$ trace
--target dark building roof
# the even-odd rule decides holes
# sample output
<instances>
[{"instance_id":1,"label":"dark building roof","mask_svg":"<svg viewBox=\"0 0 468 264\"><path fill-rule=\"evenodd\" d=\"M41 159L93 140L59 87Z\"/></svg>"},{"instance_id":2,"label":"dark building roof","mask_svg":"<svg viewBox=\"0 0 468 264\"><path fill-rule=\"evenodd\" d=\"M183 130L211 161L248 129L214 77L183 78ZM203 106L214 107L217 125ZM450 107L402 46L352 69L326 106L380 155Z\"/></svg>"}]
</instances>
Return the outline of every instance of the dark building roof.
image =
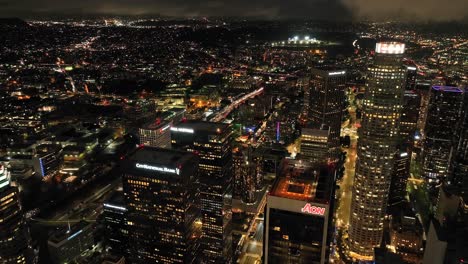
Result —
<instances>
[{"instance_id":1,"label":"dark building roof","mask_svg":"<svg viewBox=\"0 0 468 264\"><path fill-rule=\"evenodd\" d=\"M326 163L315 163L299 160L284 159L281 164L279 172L270 192L270 195L297 200L302 200L310 202L329 203L329 201L332 190L334 178L334 165L330 165Z\"/></svg>"}]
</instances>

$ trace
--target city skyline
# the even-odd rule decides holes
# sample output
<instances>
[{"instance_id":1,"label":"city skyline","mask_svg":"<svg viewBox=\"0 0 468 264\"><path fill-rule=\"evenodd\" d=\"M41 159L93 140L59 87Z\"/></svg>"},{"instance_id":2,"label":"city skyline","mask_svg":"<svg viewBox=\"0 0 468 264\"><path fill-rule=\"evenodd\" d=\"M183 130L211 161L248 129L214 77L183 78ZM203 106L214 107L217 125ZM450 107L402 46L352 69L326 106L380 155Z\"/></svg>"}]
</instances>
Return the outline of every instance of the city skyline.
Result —
<instances>
[{"instance_id":1,"label":"city skyline","mask_svg":"<svg viewBox=\"0 0 468 264\"><path fill-rule=\"evenodd\" d=\"M107 0L101 1L90 1L68 2L53 0L44 0L36 1L28 0L19 2L4 0L0 2L3 11L0 11L0 17L7 17L18 16L22 17L56 15L128 15L132 16L157 15L175 17L205 17L214 16L279 19L286 19L303 18L334 21L362 21L373 20L377 21L390 20L428 22L426 21L441 22L459 21L467 23L468 13L464 7L464 0L452 0L451 5L440 5L439 0L420 0L408 2L403 0L393 1L380 0L376 1L364 0L337 0L325 1L321 0L307 1L303 0L285 1L278 0L274 1L259 0L246 2L242 1L218 1L214 2L206 0L190 1L145 0L130 1L128 0L120 1Z\"/></svg>"},{"instance_id":2,"label":"city skyline","mask_svg":"<svg viewBox=\"0 0 468 264\"><path fill-rule=\"evenodd\" d=\"M370 263L383 264L465 264L468 259L468 69L468 35L463 23L374 22L363 18L367 12L385 19L381 9L392 12L385 1L369 4L365 0L269 2L268 8L260 1L250 3L170 2L161 11L178 4L178 18L150 14L166 2L149 0L84 2L39 1L26 3L2 1L12 17L24 7L62 15L58 16L0 19L0 245L0 263L43 264L149 264L153 263L222 264ZM324 16L346 14L355 22L340 20L322 21L302 18L300 14L318 18L309 9ZM422 22L430 3L412 16ZM439 21L447 21L444 11L457 6L441 7ZM367 10L347 8L357 3L369 5ZM116 16L110 14L124 9L128 14L140 10L132 15ZM332 3L342 11L321 11ZM460 9L452 16L456 21L465 10ZM200 17L200 13L215 13L217 17ZM224 18L226 13L249 16ZM85 12L78 16L70 14L81 9ZM95 15L107 7L105 16ZM416 3L405 3L410 11ZM196 14L195 18L182 18L188 14ZM393 3L398 10L403 3Z\"/></svg>"}]
</instances>

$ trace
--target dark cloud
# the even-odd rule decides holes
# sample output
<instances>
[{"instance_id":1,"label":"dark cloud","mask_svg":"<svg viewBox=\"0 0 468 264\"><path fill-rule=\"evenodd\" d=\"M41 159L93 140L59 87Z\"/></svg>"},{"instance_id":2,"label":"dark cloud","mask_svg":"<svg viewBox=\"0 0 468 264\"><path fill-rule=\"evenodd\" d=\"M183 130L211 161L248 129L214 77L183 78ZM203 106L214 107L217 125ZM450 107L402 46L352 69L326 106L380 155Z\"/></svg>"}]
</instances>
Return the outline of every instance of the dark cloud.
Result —
<instances>
[{"instance_id":1,"label":"dark cloud","mask_svg":"<svg viewBox=\"0 0 468 264\"><path fill-rule=\"evenodd\" d=\"M195 16L235 16L277 18L303 18L337 20L361 19L398 18L411 18L425 20L459 20L467 17L466 0L445 0L442 4L440 0L75 0L0 0L0 16L12 16L17 15L21 16L47 14L75 14L146 15L157 14L180 17Z\"/></svg>"},{"instance_id":2,"label":"dark cloud","mask_svg":"<svg viewBox=\"0 0 468 264\"><path fill-rule=\"evenodd\" d=\"M457 21L466 20L468 17L468 0L342 0L342 2L352 11L354 18L379 20L380 19L399 19L409 21Z\"/></svg>"}]
</instances>

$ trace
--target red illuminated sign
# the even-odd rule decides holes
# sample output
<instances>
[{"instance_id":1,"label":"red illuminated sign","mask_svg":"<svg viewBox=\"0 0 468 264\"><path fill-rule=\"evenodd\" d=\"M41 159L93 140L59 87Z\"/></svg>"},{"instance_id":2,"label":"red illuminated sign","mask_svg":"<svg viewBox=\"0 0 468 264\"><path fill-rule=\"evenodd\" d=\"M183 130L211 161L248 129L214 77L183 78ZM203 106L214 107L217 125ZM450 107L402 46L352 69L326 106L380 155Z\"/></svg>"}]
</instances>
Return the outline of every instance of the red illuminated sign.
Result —
<instances>
[{"instance_id":1,"label":"red illuminated sign","mask_svg":"<svg viewBox=\"0 0 468 264\"><path fill-rule=\"evenodd\" d=\"M325 213L326 208L318 207L314 206L309 203L308 203L300 210L304 213L308 213L310 214L323 216Z\"/></svg>"}]
</instances>

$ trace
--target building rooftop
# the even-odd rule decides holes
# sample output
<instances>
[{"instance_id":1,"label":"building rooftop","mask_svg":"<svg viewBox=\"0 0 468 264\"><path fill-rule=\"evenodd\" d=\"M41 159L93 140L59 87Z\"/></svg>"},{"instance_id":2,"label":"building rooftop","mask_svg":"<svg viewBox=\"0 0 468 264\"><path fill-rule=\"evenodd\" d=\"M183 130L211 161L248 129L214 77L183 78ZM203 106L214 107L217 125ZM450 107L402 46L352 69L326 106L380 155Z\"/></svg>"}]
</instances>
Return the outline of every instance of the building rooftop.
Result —
<instances>
[{"instance_id":1,"label":"building rooftop","mask_svg":"<svg viewBox=\"0 0 468 264\"><path fill-rule=\"evenodd\" d=\"M302 128L301 130L301 134L304 135L324 137L327 137L328 139L329 133L329 128L326 126L322 128Z\"/></svg>"},{"instance_id":2,"label":"building rooftop","mask_svg":"<svg viewBox=\"0 0 468 264\"><path fill-rule=\"evenodd\" d=\"M88 223L84 221L82 221L67 227L69 226L65 226L57 230L50 236L49 241L55 244L59 244L61 242L65 240L70 240L82 233L84 229L91 225L91 224Z\"/></svg>"},{"instance_id":3,"label":"building rooftop","mask_svg":"<svg viewBox=\"0 0 468 264\"><path fill-rule=\"evenodd\" d=\"M291 199L312 202L328 203L334 178L333 172L335 167L326 163L314 163L298 160L285 159L281 162L279 173L271 190L269 195Z\"/></svg>"},{"instance_id":4,"label":"building rooftop","mask_svg":"<svg viewBox=\"0 0 468 264\"><path fill-rule=\"evenodd\" d=\"M57 152L61 150L62 149L60 145L58 144L42 144L37 146L36 147L36 152L39 154L44 154L53 152Z\"/></svg>"},{"instance_id":5,"label":"building rooftop","mask_svg":"<svg viewBox=\"0 0 468 264\"><path fill-rule=\"evenodd\" d=\"M345 70L341 68L337 68L336 66L328 64L323 64L325 65L318 65L314 67L311 71L312 71L312 73L321 75L333 77L336 76L342 76L346 75L346 71Z\"/></svg>"},{"instance_id":6,"label":"building rooftop","mask_svg":"<svg viewBox=\"0 0 468 264\"><path fill-rule=\"evenodd\" d=\"M145 163L155 165L161 165L165 166L169 165L172 167L175 165L181 165L193 159L193 154L186 152L159 148L149 147L141 147L129 156L128 160L141 163Z\"/></svg>"},{"instance_id":7,"label":"building rooftop","mask_svg":"<svg viewBox=\"0 0 468 264\"><path fill-rule=\"evenodd\" d=\"M450 92L463 93L464 91L464 89L462 88L451 86L432 86L432 89L437 91L446 92Z\"/></svg>"},{"instance_id":8,"label":"building rooftop","mask_svg":"<svg viewBox=\"0 0 468 264\"><path fill-rule=\"evenodd\" d=\"M229 124L222 123L210 122L193 120L189 120L187 121L179 123L177 126L174 126L173 130L178 131L176 130L180 128L187 129L187 131L192 130L195 132L203 132L216 133L220 133L225 130L229 128Z\"/></svg>"},{"instance_id":9,"label":"building rooftop","mask_svg":"<svg viewBox=\"0 0 468 264\"><path fill-rule=\"evenodd\" d=\"M82 146L70 145L63 147L63 151L65 154L70 153L82 153L86 151L86 148Z\"/></svg>"},{"instance_id":10,"label":"building rooftop","mask_svg":"<svg viewBox=\"0 0 468 264\"><path fill-rule=\"evenodd\" d=\"M115 191L104 203L104 207L117 208L126 208L126 204L124 200L124 195L122 191Z\"/></svg>"},{"instance_id":11,"label":"building rooftop","mask_svg":"<svg viewBox=\"0 0 468 264\"><path fill-rule=\"evenodd\" d=\"M152 130L156 130L160 129L163 131L169 128L170 128L170 121L166 120L157 119L157 120L153 122L147 123L141 128L143 129Z\"/></svg>"}]
</instances>

